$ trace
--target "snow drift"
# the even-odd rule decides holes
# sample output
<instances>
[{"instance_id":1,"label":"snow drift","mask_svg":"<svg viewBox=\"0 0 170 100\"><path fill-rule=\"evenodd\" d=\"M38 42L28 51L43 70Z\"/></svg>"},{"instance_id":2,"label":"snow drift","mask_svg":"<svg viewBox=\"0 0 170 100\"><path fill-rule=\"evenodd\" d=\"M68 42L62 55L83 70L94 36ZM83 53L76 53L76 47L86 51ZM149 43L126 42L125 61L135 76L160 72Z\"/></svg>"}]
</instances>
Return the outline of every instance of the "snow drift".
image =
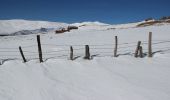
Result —
<instances>
[{"instance_id":1,"label":"snow drift","mask_svg":"<svg viewBox=\"0 0 170 100\"><path fill-rule=\"evenodd\" d=\"M84 60L76 61L71 61L55 59L46 61L45 63L40 64L36 62L32 61L28 63L24 64L19 61L13 61L7 62L1 66L0 71L0 100L61 100L76 100L74 99L83 100L105 100L103 99L112 100L169 100L170 96L170 90L169 86L170 82L169 75L170 70L168 60L164 58L160 60L159 58L149 59L137 59L129 57L121 58L117 59L107 58L101 58L95 59L91 61L82 61Z\"/></svg>"}]
</instances>

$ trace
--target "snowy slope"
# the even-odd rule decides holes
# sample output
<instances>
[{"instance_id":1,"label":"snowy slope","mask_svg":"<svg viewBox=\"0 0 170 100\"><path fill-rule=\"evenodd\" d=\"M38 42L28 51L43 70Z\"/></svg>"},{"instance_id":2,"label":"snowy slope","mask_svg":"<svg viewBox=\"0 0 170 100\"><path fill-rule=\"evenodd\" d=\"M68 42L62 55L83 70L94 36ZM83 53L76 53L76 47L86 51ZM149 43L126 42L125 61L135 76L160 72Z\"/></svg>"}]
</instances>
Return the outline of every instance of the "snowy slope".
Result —
<instances>
[{"instance_id":1,"label":"snowy slope","mask_svg":"<svg viewBox=\"0 0 170 100\"><path fill-rule=\"evenodd\" d=\"M117 24L113 25L100 22L96 21L97 22L88 22L76 23L70 24L72 25L81 27L79 28L81 29L96 30L104 30L109 29L107 30L114 29L121 29L134 28L139 24L140 24L146 21L137 22L133 23L121 24Z\"/></svg>"},{"instance_id":2,"label":"snowy slope","mask_svg":"<svg viewBox=\"0 0 170 100\"><path fill-rule=\"evenodd\" d=\"M53 28L64 27L68 26L68 24L62 23L53 22L41 21L36 21L20 20L0 20L0 34L8 34L23 30L33 30L43 28Z\"/></svg>"},{"instance_id":3,"label":"snowy slope","mask_svg":"<svg viewBox=\"0 0 170 100\"><path fill-rule=\"evenodd\" d=\"M154 26L134 28L135 23L120 25L102 25L98 23L81 27L77 30L70 31L63 34L55 34L49 31L48 34L40 34L41 39L44 63L39 63L38 56L36 34L27 35L0 37L0 100L170 100L170 86L169 88L170 80L169 76L170 74L170 33L170 26L169 24ZM134 53L138 40L142 41L143 53L147 54L147 49L148 33L153 31L153 51L154 53L153 58L148 58L147 55L144 58L134 58ZM84 47L87 43L90 47L90 52L93 57L93 60L84 60ZM120 55L116 58L113 57L114 45L114 36L118 36L118 53ZM22 59L18 50L18 46L21 46L28 62L26 63L22 63ZM74 51L74 55L77 59L73 61L69 60L70 51L70 46L73 46ZM108 30L108 27L118 27L118 29Z\"/></svg>"}]
</instances>

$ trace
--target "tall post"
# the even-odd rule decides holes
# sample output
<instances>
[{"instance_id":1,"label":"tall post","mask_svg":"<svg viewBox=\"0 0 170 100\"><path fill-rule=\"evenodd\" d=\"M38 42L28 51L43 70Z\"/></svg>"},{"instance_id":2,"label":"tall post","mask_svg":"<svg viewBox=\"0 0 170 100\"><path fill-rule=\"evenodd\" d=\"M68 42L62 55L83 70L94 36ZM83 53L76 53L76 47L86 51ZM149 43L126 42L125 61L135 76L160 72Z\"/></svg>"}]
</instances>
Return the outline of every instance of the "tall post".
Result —
<instances>
[{"instance_id":1,"label":"tall post","mask_svg":"<svg viewBox=\"0 0 170 100\"><path fill-rule=\"evenodd\" d=\"M135 53L135 55L133 56L138 57L139 50L141 43L141 41L138 41Z\"/></svg>"},{"instance_id":2,"label":"tall post","mask_svg":"<svg viewBox=\"0 0 170 100\"><path fill-rule=\"evenodd\" d=\"M152 57L152 32L149 32L148 47L148 57Z\"/></svg>"},{"instance_id":3,"label":"tall post","mask_svg":"<svg viewBox=\"0 0 170 100\"><path fill-rule=\"evenodd\" d=\"M73 48L74 47L70 46L70 60L74 60L73 55Z\"/></svg>"},{"instance_id":4,"label":"tall post","mask_svg":"<svg viewBox=\"0 0 170 100\"><path fill-rule=\"evenodd\" d=\"M139 54L140 58L143 58L143 49L141 45L139 48Z\"/></svg>"},{"instance_id":5,"label":"tall post","mask_svg":"<svg viewBox=\"0 0 170 100\"><path fill-rule=\"evenodd\" d=\"M37 35L37 40L38 46L39 58L40 63L43 62L42 56L42 52L40 39L40 35Z\"/></svg>"},{"instance_id":6,"label":"tall post","mask_svg":"<svg viewBox=\"0 0 170 100\"><path fill-rule=\"evenodd\" d=\"M114 53L114 57L117 57L117 51L118 39L116 35L115 37L115 44Z\"/></svg>"},{"instance_id":7,"label":"tall post","mask_svg":"<svg viewBox=\"0 0 170 100\"><path fill-rule=\"evenodd\" d=\"M21 46L19 46L19 50L22 57L24 63L27 62L23 53Z\"/></svg>"},{"instance_id":8,"label":"tall post","mask_svg":"<svg viewBox=\"0 0 170 100\"><path fill-rule=\"evenodd\" d=\"M84 59L86 59L90 60L90 54L89 45L85 45L85 55Z\"/></svg>"}]
</instances>

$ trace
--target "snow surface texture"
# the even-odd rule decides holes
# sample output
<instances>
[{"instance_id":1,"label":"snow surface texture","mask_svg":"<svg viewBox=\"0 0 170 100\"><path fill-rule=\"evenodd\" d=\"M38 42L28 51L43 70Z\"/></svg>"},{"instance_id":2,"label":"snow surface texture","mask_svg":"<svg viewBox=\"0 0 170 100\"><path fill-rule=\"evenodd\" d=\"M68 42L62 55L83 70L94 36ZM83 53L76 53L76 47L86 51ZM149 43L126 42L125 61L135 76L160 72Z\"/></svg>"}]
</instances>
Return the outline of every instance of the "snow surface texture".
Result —
<instances>
[{"instance_id":1,"label":"snow surface texture","mask_svg":"<svg viewBox=\"0 0 170 100\"><path fill-rule=\"evenodd\" d=\"M77 30L76 30L62 34L56 34L53 32L48 32L48 34L40 34L41 38L44 63L39 63L38 58L36 36L35 34L27 35L0 37L0 57L1 61L0 70L0 100L170 100L170 77L169 79L170 71L170 33L170 26L169 24L154 26L136 28L132 28L136 25L135 23L122 25L106 25L95 23L88 25L86 21L86 26L81 27ZM144 49L143 52L147 54L147 47L148 33L153 31L153 47L154 57L149 59L146 55L144 58L135 58L133 57L137 42L140 40ZM94 56L92 60L84 60L84 45L90 45L90 51L92 56ZM119 57L115 58L113 57L114 41L114 36L118 35L118 51ZM75 61L68 60L69 56L69 46L73 45L74 51L74 57L78 57ZM18 51L18 46L21 46L28 61L27 63L22 63L22 59Z\"/></svg>"}]
</instances>

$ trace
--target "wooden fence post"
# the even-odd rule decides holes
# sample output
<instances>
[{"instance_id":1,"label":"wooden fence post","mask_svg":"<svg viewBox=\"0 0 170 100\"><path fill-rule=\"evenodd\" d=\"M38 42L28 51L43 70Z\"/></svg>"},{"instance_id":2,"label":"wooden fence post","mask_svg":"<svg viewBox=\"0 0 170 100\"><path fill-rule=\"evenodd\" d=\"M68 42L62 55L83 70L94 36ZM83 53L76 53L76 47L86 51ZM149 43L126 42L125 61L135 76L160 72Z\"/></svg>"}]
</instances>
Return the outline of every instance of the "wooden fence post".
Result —
<instances>
[{"instance_id":1,"label":"wooden fence post","mask_svg":"<svg viewBox=\"0 0 170 100\"><path fill-rule=\"evenodd\" d=\"M148 47L148 57L152 57L152 32L149 32Z\"/></svg>"},{"instance_id":2,"label":"wooden fence post","mask_svg":"<svg viewBox=\"0 0 170 100\"><path fill-rule=\"evenodd\" d=\"M86 59L90 60L90 54L89 45L85 45L85 55L84 59Z\"/></svg>"},{"instance_id":3,"label":"wooden fence post","mask_svg":"<svg viewBox=\"0 0 170 100\"><path fill-rule=\"evenodd\" d=\"M141 45L139 48L139 54L140 58L143 58L143 49Z\"/></svg>"},{"instance_id":4,"label":"wooden fence post","mask_svg":"<svg viewBox=\"0 0 170 100\"><path fill-rule=\"evenodd\" d=\"M114 53L114 57L117 57L117 51L118 39L116 35L115 37L115 44Z\"/></svg>"},{"instance_id":5,"label":"wooden fence post","mask_svg":"<svg viewBox=\"0 0 170 100\"><path fill-rule=\"evenodd\" d=\"M21 46L19 46L19 50L22 57L24 63L27 62L23 53Z\"/></svg>"},{"instance_id":6,"label":"wooden fence post","mask_svg":"<svg viewBox=\"0 0 170 100\"><path fill-rule=\"evenodd\" d=\"M135 57L138 57L138 52L140 47L141 41L138 41L135 53Z\"/></svg>"},{"instance_id":7,"label":"wooden fence post","mask_svg":"<svg viewBox=\"0 0 170 100\"><path fill-rule=\"evenodd\" d=\"M40 35L37 35L37 40L38 46L39 58L40 63L43 62L42 56L42 52L40 39Z\"/></svg>"},{"instance_id":8,"label":"wooden fence post","mask_svg":"<svg viewBox=\"0 0 170 100\"><path fill-rule=\"evenodd\" d=\"M74 47L70 46L70 60L74 60L73 55L73 48Z\"/></svg>"}]
</instances>

